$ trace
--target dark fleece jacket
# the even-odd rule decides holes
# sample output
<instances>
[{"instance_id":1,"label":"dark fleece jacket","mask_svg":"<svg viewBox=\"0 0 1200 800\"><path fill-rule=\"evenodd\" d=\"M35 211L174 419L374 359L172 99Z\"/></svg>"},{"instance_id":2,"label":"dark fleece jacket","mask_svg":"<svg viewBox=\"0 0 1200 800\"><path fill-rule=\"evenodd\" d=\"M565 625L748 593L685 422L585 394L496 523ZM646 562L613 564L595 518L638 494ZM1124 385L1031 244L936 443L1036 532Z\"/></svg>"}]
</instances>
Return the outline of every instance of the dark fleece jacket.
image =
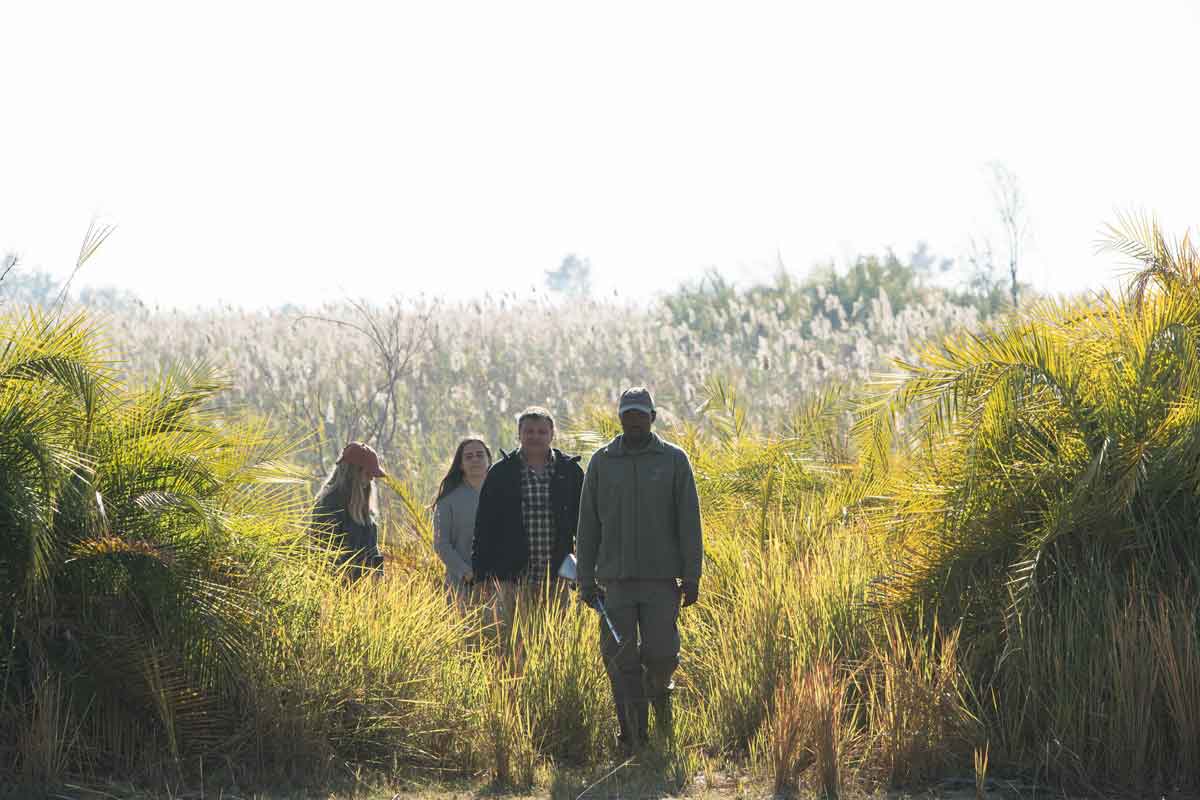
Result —
<instances>
[{"instance_id":1,"label":"dark fleece jacket","mask_svg":"<svg viewBox=\"0 0 1200 800\"><path fill-rule=\"evenodd\" d=\"M472 557L472 568L476 581L490 578L513 581L524 576L529 558L529 543L522 516L521 479L522 461L518 451L506 455L490 468L481 487L475 522ZM580 457L567 455L555 449L554 477L551 484L551 502L555 523L555 543L551 564L555 571L569 552L573 552L583 480L583 471L579 464Z\"/></svg>"}]
</instances>

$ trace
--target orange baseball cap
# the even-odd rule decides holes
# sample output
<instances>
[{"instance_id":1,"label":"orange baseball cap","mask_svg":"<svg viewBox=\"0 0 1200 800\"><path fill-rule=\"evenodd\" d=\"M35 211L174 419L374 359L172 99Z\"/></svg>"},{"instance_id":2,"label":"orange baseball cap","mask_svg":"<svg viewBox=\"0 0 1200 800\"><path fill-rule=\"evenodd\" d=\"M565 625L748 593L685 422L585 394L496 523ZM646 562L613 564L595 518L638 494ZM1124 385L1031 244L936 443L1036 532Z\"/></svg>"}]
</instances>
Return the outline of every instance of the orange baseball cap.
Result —
<instances>
[{"instance_id":1,"label":"orange baseball cap","mask_svg":"<svg viewBox=\"0 0 1200 800\"><path fill-rule=\"evenodd\" d=\"M351 442L346 445L337 461L338 464L346 463L359 466L365 469L370 477L375 478L385 477L385 473L382 469L376 451L364 443L358 442Z\"/></svg>"}]
</instances>

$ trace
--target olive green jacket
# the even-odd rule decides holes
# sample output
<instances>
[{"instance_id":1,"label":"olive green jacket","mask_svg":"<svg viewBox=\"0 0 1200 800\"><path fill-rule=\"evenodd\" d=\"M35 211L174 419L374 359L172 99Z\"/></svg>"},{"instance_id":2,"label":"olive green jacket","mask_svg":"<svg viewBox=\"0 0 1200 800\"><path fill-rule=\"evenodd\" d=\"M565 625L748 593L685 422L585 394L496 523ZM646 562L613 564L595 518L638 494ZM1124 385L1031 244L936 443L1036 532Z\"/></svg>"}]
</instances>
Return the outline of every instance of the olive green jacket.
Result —
<instances>
[{"instance_id":1,"label":"olive green jacket","mask_svg":"<svg viewBox=\"0 0 1200 800\"><path fill-rule=\"evenodd\" d=\"M593 454L584 479L577 532L578 576L581 584L610 579L681 578L698 582L702 571L703 549L698 496L690 461L683 450L652 433L650 443L640 451L626 451L620 435Z\"/></svg>"}]
</instances>

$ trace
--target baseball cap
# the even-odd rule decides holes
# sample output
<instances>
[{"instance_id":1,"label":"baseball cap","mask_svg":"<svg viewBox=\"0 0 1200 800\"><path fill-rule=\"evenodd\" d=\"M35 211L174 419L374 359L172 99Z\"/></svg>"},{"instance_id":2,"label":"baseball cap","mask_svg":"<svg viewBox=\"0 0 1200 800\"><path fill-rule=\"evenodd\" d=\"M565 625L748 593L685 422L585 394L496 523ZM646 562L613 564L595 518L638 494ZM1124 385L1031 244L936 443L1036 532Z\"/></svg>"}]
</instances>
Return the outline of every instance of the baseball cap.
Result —
<instances>
[{"instance_id":1,"label":"baseball cap","mask_svg":"<svg viewBox=\"0 0 1200 800\"><path fill-rule=\"evenodd\" d=\"M630 410L639 410L649 414L654 413L654 405L649 391L644 387L632 387L621 393L618 415Z\"/></svg>"},{"instance_id":2,"label":"baseball cap","mask_svg":"<svg viewBox=\"0 0 1200 800\"><path fill-rule=\"evenodd\" d=\"M370 477L377 478L384 477L385 474L380 465L377 453L369 446L360 442L351 442L346 445L337 461L338 464L346 463L359 466L365 469Z\"/></svg>"}]
</instances>

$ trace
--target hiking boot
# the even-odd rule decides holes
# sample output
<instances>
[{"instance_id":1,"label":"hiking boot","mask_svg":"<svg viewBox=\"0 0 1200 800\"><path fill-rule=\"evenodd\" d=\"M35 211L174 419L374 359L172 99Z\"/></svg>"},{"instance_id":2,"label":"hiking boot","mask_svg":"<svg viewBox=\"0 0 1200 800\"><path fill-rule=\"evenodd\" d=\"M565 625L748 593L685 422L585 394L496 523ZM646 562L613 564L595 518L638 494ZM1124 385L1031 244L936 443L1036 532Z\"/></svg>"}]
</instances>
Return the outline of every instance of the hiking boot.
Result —
<instances>
[{"instance_id":1,"label":"hiking boot","mask_svg":"<svg viewBox=\"0 0 1200 800\"><path fill-rule=\"evenodd\" d=\"M644 746L649 740L648 732L649 722L649 706L647 702L643 700L634 704L635 711L637 716L637 725L639 746Z\"/></svg>"},{"instance_id":2,"label":"hiking boot","mask_svg":"<svg viewBox=\"0 0 1200 800\"><path fill-rule=\"evenodd\" d=\"M619 732L617 739L618 748L623 757L627 758L645 746L648 742L648 704L644 701L638 702L634 701L626 706L618 706L617 713Z\"/></svg>"},{"instance_id":3,"label":"hiking boot","mask_svg":"<svg viewBox=\"0 0 1200 800\"><path fill-rule=\"evenodd\" d=\"M653 705L655 717L655 734L668 742L674 741L673 715L671 694L668 690L653 699Z\"/></svg>"}]
</instances>

